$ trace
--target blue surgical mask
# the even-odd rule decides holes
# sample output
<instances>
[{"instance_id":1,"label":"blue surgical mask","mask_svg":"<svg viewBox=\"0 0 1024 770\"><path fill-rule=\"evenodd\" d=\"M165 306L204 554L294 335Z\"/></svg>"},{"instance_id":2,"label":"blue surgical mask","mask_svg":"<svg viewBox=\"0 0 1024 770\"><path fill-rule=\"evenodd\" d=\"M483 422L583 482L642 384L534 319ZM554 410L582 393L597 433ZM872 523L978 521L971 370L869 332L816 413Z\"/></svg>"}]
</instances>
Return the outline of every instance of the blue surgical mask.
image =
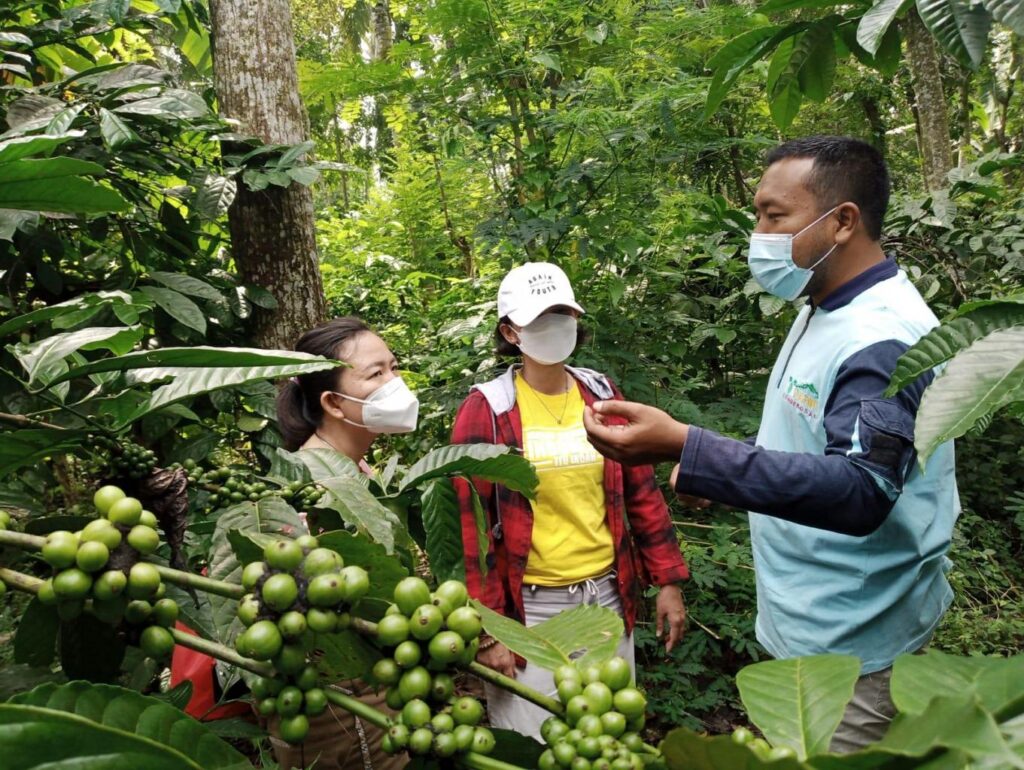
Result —
<instances>
[{"instance_id":1,"label":"blue surgical mask","mask_svg":"<svg viewBox=\"0 0 1024 770\"><path fill-rule=\"evenodd\" d=\"M766 291L789 302L800 296L813 275L813 269L831 255L837 247L838 242L824 255L808 268L802 268L796 265L792 258L792 244L794 239L826 218L839 207L835 206L827 212L795 234L775 234L751 233L748 254L748 265L755 280Z\"/></svg>"}]
</instances>

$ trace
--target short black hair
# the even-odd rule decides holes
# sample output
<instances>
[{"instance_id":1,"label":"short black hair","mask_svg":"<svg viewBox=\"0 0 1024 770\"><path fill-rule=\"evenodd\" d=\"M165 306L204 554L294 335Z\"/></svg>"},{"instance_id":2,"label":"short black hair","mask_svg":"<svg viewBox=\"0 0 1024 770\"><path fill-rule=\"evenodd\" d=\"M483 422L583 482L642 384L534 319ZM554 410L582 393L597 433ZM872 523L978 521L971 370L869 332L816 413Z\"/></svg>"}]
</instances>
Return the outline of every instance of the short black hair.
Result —
<instances>
[{"instance_id":1,"label":"short black hair","mask_svg":"<svg viewBox=\"0 0 1024 770\"><path fill-rule=\"evenodd\" d=\"M494 331L495 348L494 352L497 357L518 357L522 355L522 352L518 346L508 341L502 334L500 328L502 324L512 324L508 316L504 316L498 321ZM587 342L590 338L589 331L582 325L577 325L577 338L574 351Z\"/></svg>"},{"instance_id":2,"label":"short black hair","mask_svg":"<svg viewBox=\"0 0 1024 770\"><path fill-rule=\"evenodd\" d=\"M812 158L814 163L807 181L808 190L821 198L824 210L849 200L859 207L865 228L871 238L877 241L881 239L882 225L889 201L891 186L889 172L879 151L870 144L851 137L818 135L787 141L771 150L766 157L766 167L787 158Z\"/></svg>"}]
</instances>

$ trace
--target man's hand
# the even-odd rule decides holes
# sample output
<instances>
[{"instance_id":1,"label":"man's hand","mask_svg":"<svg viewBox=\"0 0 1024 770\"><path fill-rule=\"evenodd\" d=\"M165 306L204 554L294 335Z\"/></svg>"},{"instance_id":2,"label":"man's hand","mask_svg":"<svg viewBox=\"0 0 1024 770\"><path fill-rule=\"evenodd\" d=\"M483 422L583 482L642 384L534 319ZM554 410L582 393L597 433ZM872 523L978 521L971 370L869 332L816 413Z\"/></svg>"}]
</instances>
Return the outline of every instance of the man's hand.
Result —
<instances>
[{"instance_id":1,"label":"man's hand","mask_svg":"<svg viewBox=\"0 0 1024 770\"><path fill-rule=\"evenodd\" d=\"M676 497L686 506L693 509L703 509L708 508L711 504L710 500L676 492ZM676 491L678 475L680 468L679 464L677 463L670 474L669 483L672 490Z\"/></svg>"},{"instance_id":2,"label":"man's hand","mask_svg":"<svg viewBox=\"0 0 1024 770\"><path fill-rule=\"evenodd\" d=\"M676 585L666 585L661 587L656 600L656 610L657 618L656 631L658 638L662 638L663 631L667 630L667 638L665 642L665 648L666 654L670 653L677 643L683 637L686 615L681 589Z\"/></svg>"},{"instance_id":3,"label":"man's hand","mask_svg":"<svg viewBox=\"0 0 1024 770\"><path fill-rule=\"evenodd\" d=\"M515 678L516 674L516 668L515 655L500 642L477 654L477 661L483 665L511 678Z\"/></svg>"},{"instance_id":4,"label":"man's hand","mask_svg":"<svg viewBox=\"0 0 1024 770\"><path fill-rule=\"evenodd\" d=\"M678 459L681 453L687 437L688 426L677 421L661 410L638 403L612 400L596 402L585 408L583 418L589 442L604 456L628 465L641 465ZM626 420L626 424L616 424L617 418Z\"/></svg>"}]
</instances>

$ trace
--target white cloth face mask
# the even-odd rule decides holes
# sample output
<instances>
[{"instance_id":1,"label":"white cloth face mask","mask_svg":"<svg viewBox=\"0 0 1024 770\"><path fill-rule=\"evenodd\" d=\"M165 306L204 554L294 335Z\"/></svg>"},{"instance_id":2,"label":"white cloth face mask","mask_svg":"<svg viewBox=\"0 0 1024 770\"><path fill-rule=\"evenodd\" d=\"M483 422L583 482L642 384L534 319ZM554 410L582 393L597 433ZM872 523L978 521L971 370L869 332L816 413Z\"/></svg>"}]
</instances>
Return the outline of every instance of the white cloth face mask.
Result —
<instances>
[{"instance_id":1,"label":"white cloth face mask","mask_svg":"<svg viewBox=\"0 0 1024 770\"><path fill-rule=\"evenodd\" d=\"M388 434L406 433L414 431L417 425L419 403L417 398L401 377L396 377L375 390L364 400L339 392L332 392L336 395L363 405L363 423L358 423L343 417L348 423L375 433Z\"/></svg>"},{"instance_id":2,"label":"white cloth face mask","mask_svg":"<svg viewBox=\"0 0 1024 770\"><path fill-rule=\"evenodd\" d=\"M539 363L549 365L561 363L568 359L576 347L578 323L575 317L558 313L550 313L539 317L519 331L520 342L518 346L523 353Z\"/></svg>"}]
</instances>

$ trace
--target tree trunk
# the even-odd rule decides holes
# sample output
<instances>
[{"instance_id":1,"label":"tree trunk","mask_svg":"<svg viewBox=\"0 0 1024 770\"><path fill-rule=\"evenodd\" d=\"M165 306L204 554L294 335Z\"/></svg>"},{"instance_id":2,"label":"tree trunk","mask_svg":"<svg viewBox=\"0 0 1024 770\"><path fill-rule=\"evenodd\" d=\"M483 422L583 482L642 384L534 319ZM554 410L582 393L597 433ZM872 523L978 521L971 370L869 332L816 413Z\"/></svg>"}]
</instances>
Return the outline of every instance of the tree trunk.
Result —
<instances>
[{"instance_id":1,"label":"tree trunk","mask_svg":"<svg viewBox=\"0 0 1024 770\"><path fill-rule=\"evenodd\" d=\"M922 157L922 169L926 188L931 191L945 187L947 182L946 175L952 167L951 141L947 109L941 75L941 62L932 36L921 20L916 10L913 6L902 21L901 29L907 42L907 56L912 76Z\"/></svg>"},{"instance_id":2,"label":"tree trunk","mask_svg":"<svg viewBox=\"0 0 1024 770\"><path fill-rule=\"evenodd\" d=\"M294 182L289 188L272 187L254 192L240 183L237 196L228 212L234 262L243 281L267 289L279 303L274 310L253 308L253 337L260 346L290 350L300 334L325 320L327 313L318 259L311 190ZM267 143L298 144L308 137L306 115L299 98L289 0L211 0L211 13L215 88L222 116L239 121L238 133L258 136Z\"/></svg>"}]
</instances>

